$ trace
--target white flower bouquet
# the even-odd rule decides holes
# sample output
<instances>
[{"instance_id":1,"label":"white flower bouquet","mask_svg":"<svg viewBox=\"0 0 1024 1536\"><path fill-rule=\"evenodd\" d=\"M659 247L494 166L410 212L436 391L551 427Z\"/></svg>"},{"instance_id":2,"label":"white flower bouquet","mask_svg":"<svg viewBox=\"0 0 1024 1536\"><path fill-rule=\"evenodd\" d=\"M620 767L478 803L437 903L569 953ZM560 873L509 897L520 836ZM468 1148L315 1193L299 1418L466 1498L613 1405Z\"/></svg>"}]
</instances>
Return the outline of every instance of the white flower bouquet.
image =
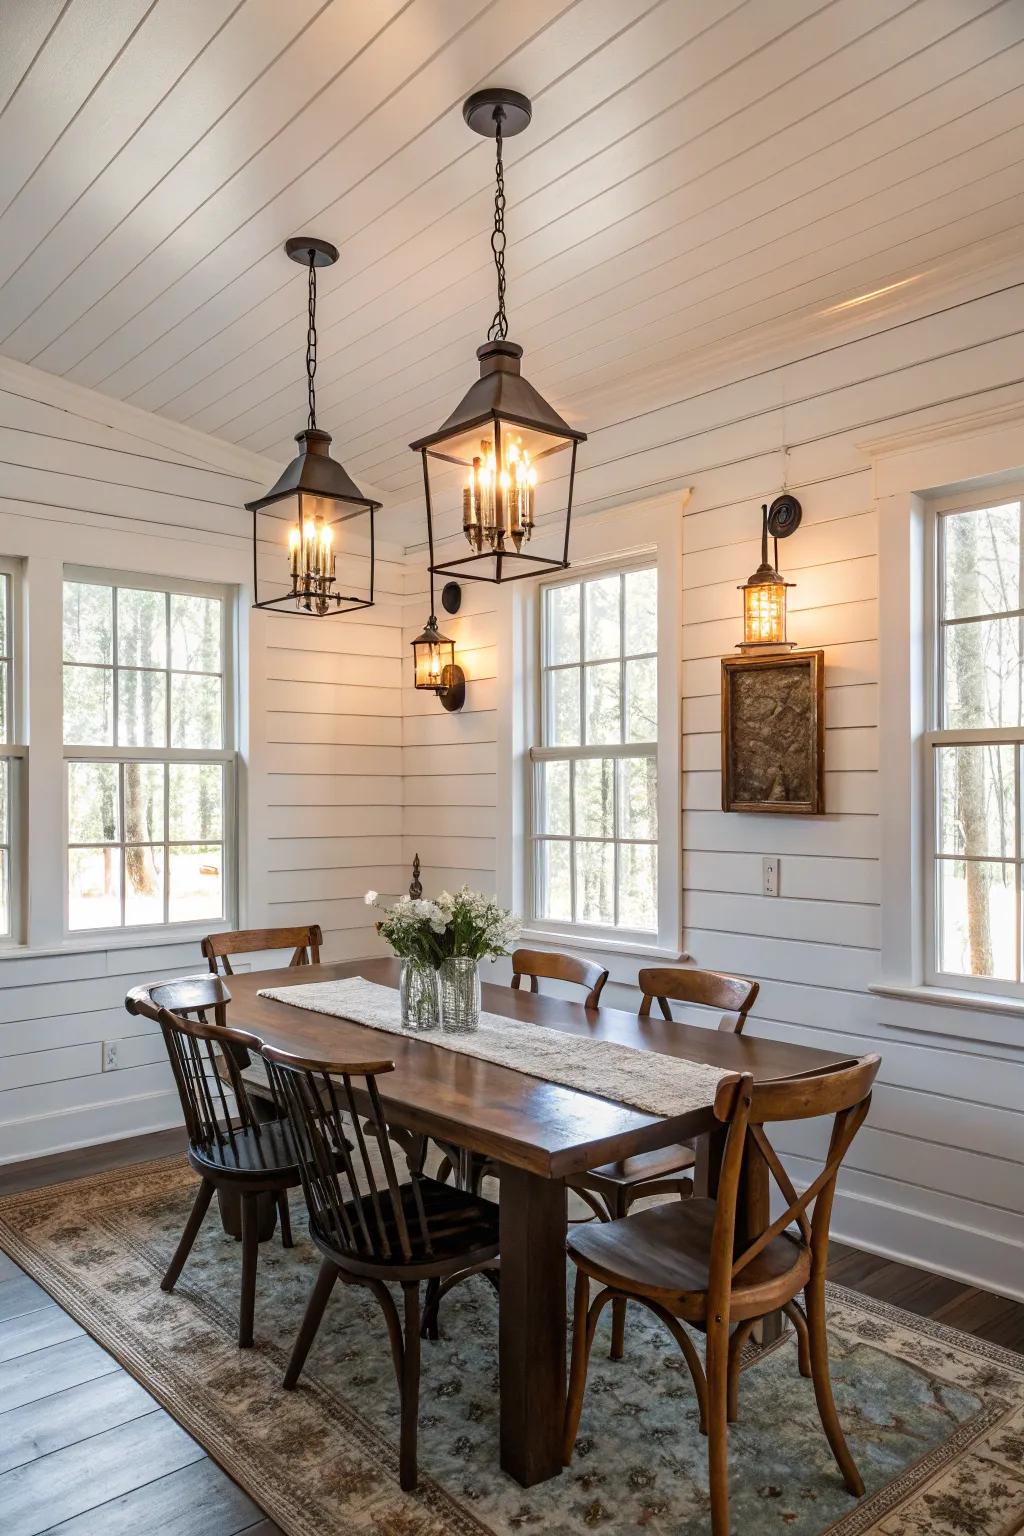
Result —
<instances>
[{"instance_id":1,"label":"white flower bouquet","mask_svg":"<svg viewBox=\"0 0 1024 1536\"><path fill-rule=\"evenodd\" d=\"M486 958L495 959L508 954L519 934L519 922L494 900L464 886L454 894L443 892L434 900L403 897L389 907L381 902L376 892L366 892L366 903L383 911L376 929L399 957L412 959L437 967L452 957L465 957L477 961Z\"/></svg>"}]
</instances>

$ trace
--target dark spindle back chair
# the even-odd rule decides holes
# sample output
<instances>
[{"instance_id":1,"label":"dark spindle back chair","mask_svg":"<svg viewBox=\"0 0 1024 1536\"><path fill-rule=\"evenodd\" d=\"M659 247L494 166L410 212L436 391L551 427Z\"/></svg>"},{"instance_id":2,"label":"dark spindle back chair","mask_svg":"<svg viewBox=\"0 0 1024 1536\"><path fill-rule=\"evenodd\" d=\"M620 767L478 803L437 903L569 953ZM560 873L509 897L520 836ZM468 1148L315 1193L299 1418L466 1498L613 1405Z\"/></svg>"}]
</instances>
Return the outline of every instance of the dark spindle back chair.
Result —
<instances>
[{"instance_id":1,"label":"dark spindle back chair","mask_svg":"<svg viewBox=\"0 0 1024 1536\"><path fill-rule=\"evenodd\" d=\"M393 1062L384 1058L356 1063L308 1061L264 1046L269 1081L290 1127L309 1215L311 1236L323 1258L284 1380L285 1388L295 1388L337 1279L367 1286L384 1312L401 1396L400 1478L403 1489L415 1488L421 1328L436 1335L436 1311L443 1293L468 1275L492 1266L498 1251L498 1207L478 1196L431 1179L413 1168L405 1183L398 1178L377 1078L393 1070ZM391 1293L387 1282L401 1283L404 1301L404 1329ZM420 1282L428 1284L426 1314L420 1315Z\"/></svg>"},{"instance_id":2,"label":"dark spindle back chair","mask_svg":"<svg viewBox=\"0 0 1024 1536\"><path fill-rule=\"evenodd\" d=\"M825 1286L830 1221L840 1164L867 1115L880 1057L873 1055L817 1075L754 1086L751 1075L727 1077L719 1086L713 1113L727 1129L714 1198L656 1205L607 1224L591 1224L571 1232L567 1248L577 1267L573 1350L563 1460L571 1460L585 1387L588 1358L600 1312L609 1302L635 1300L655 1312L677 1340L694 1380L703 1430L708 1436L712 1536L729 1536L727 1424L737 1419L739 1371L743 1349L757 1321L781 1308L796 1326L800 1374L811 1378L822 1426L849 1491L859 1497L865 1489L839 1424L830 1384L825 1311ZM831 1134L823 1168L802 1192L798 1194L765 1131L766 1124L813 1118L832 1118ZM738 1222L741 1182L748 1148L762 1159L785 1207L763 1232L748 1235ZM707 1335L704 1366L680 1319ZM591 1306L589 1296L591 1278L602 1287Z\"/></svg>"},{"instance_id":3,"label":"dark spindle back chair","mask_svg":"<svg viewBox=\"0 0 1024 1536\"><path fill-rule=\"evenodd\" d=\"M161 1283L163 1290L172 1290L188 1257L215 1192L219 1195L227 1227L237 1215L242 1247L242 1278L239 1332L240 1347L252 1345L258 1241L273 1234L275 1210L280 1215L283 1245L292 1246L287 1192L301 1182L286 1122L279 1118L265 1120L252 1104L240 1063L261 1046L254 1036L227 1026L227 1010L230 994L219 976L199 976L132 989L124 1000L128 1012L155 1020L161 1029L188 1134L188 1161L202 1181L182 1238Z\"/></svg>"}]
</instances>

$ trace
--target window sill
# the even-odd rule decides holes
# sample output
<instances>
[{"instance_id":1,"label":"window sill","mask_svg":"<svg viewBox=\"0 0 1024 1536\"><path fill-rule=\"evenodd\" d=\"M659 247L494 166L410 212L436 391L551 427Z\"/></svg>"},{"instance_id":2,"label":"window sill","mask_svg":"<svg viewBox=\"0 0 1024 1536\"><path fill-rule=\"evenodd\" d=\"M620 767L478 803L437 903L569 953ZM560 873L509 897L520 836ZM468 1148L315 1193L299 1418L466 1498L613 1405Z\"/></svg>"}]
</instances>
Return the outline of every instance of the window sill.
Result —
<instances>
[{"instance_id":1,"label":"window sill","mask_svg":"<svg viewBox=\"0 0 1024 1536\"><path fill-rule=\"evenodd\" d=\"M869 991L873 994L911 1002L924 1003L946 1008L956 1008L1024 1018L1024 998L1011 997L968 990L951 989L923 984L878 983L870 987Z\"/></svg>"},{"instance_id":2,"label":"window sill","mask_svg":"<svg viewBox=\"0 0 1024 1536\"><path fill-rule=\"evenodd\" d=\"M621 940L579 933L570 928L564 930L524 928L520 934L520 943L531 942L542 944L563 944L570 948L599 951L653 961L658 960L674 963L685 962L692 958L688 953L673 947L663 947L656 944L646 945L634 940Z\"/></svg>"},{"instance_id":3,"label":"window sill","mask_svg":"<svg viewBox=\"0 0 1024 1536\"><path fill-rule=\"evenodd\" d=\"M57 943L38 945L4 943L0 948L0 966L6 961L63 957L109 951L128 951L138 949L172 948L187 944L195 944L197 968L206 964L198 948L201 939L211 932L228 931L228 926L222 922L198 926L192 925L171 931L165 928L134 931L130 934L113 933L102 936L93 935L69 936Z\"/></svg>"}]
</instances>

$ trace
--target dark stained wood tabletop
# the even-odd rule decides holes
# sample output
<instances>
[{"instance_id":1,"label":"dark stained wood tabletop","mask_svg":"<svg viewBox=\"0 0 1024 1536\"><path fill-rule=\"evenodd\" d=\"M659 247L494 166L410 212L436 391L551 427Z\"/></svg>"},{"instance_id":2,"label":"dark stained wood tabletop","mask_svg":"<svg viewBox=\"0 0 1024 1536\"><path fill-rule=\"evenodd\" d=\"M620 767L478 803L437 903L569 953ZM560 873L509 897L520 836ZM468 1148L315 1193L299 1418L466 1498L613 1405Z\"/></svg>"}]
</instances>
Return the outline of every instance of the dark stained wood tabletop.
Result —
<instances>
[{"instance_id":1,"label":"dark stained wood tabletop","mask_svg":"<svg viewBox=\"0 0 1024 1536\"><path fill-rule=\"evenodd\" d=\"M711 1107L669 1120L437 1046L431 1033L395 1035L256 995L264 987L284 988L358 975L385 986L398 987L398 962L380 958L231 975L228 1024L250 1030L267 1044L301 1054L354 1063L383 1057L395 1061L395 1071L380 1081L386 1111L402 1126L453 1140L460 1145L546 1177L561 1178L614 1159L709 1131L714 1125ZM709 1017L709 1029L603 1007L588 1011L581 1004L484 983L483 1006L486 1011L666 1055L752 1073L756 1082L822 1071L848 1058L832 1052L744 1035L720 1034Z\"/></svg>"}]
</instances>

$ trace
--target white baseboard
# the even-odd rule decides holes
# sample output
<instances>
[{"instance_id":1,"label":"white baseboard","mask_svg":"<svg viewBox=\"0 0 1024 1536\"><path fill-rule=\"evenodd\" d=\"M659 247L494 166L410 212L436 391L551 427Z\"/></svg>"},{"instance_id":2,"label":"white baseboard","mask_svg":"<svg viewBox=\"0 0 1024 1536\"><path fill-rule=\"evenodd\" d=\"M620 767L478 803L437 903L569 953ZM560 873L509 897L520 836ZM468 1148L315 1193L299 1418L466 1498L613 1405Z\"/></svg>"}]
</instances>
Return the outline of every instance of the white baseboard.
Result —
<instances>
[{"instance_id":1,"label":"white baseboard","mask_svg":"<svg viewBox=\"0 0 1024 1536\"><path fill-rule=\"evenodd\" d=\"M838 1190L833 1211L832 1234L836 1239L884 1258L904 1263L1016 1300L1024 1301L1024 1247L1008 1238L946 1221L894 1204L885 1204L860 1194Z\"/></svg>"},{"instance_id":2,"label":"white baseboard","mask_svg":"<svg viewBox=\"0 0 1024 1536\"><path fill-rule=\"evenodd\" d=\"M0 1166L70 1151L173 1128L184 1124L177 1092L172 1089L89 1106L65 1109L0 1125Z\"/></svg>"}]
</instances>

